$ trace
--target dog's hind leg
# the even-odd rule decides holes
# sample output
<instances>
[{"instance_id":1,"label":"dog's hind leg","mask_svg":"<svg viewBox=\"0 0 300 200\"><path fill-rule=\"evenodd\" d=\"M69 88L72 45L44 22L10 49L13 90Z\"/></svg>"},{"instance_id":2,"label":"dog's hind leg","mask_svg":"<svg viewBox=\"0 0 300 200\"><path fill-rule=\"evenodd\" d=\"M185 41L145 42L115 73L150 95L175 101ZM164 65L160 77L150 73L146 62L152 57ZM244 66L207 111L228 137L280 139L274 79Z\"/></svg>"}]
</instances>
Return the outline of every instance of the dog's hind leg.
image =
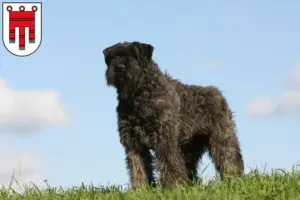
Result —
<instances>
[{"instance_id":1,"label":"dog's hind leg","mask_svg":"<svg viewBox=\"0 0 300 200\"><path fill-rule=\"evenodd\" d=\"M209 154L213 161L217 170L220 172L221 179L228 177L237 175L238 176L243 174L244 170L244 164L239 142L235 132L235 126L233 120L221 120L220 122L211 128L211 133L209 139Z\"/></svg>"}]
</instances>

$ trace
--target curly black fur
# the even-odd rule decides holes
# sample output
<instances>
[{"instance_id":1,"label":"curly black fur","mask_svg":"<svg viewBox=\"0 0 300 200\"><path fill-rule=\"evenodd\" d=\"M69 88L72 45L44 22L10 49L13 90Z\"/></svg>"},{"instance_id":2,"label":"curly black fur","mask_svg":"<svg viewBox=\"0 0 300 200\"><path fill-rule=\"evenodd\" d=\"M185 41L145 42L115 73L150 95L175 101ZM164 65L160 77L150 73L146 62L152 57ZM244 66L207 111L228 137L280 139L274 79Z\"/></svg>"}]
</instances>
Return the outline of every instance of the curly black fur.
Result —
<instances>
[{"instance_id":1,"label":"curly black fur","mask_svg":"<svg viewBox=\"0 0 300 200\"><path fill-rule=\"evenodd\" d=\"M195 180L197 173L197 165L204 152L207 150L222 178L226 175L242 175L244 170L244 165L232 115L226 100L218 89L212 86L206 87L191 85L185 85L163 73L152 59L154 47L152 45L138 42L126 42L116 44L103 50L107 67L106 76L107 84L116 88L118 103L117 109L118 119L118 127L121 143L125 148L127 164L130 176L131 183L134 188L151 184L155 184L153 158L150 150L154 151L160 176L161 183L165 186L170 186L176 183Z\"/></svg>"}]
</instances>

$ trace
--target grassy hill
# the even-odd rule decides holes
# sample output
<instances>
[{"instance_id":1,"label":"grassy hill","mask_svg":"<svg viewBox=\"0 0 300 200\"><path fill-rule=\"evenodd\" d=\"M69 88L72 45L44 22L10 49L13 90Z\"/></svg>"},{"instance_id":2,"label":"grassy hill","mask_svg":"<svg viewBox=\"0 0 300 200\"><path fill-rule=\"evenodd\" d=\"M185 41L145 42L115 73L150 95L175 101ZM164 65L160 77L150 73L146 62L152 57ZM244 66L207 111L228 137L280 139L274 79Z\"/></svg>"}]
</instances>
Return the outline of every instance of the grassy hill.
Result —
<instances>
[{"instance_id":1,"label":"grassy hill","mask_svg":"<svg viewBox=\"0 0 300 200\"><path fill-rule=\"evenodd\" d=\"M258 170L253 170L244 177L233 181L230 183L222 183L216 179L209 180L207 183L198 184L192 187L184 186L168 191L163 192L156 189L143 189L135 191L120 191L117 186L107 187L85 186L85 185L68 189L54 188L49 187L45 189L40 189L36 187L29 187L21 194L9 189L4 188L0 190L0 200L5 199L15 200L19 199L26 200L87 200L91 199L98 200L128 200L132 199L137 200L158 200L162 199L179 200L215 200L213 199L220 200L224 199L229 200L251 200L280 200L300 200L300 170L294 169L288 173L282 170L274 170L268 174L259 173Z\"/></svg>"}]
</instances>

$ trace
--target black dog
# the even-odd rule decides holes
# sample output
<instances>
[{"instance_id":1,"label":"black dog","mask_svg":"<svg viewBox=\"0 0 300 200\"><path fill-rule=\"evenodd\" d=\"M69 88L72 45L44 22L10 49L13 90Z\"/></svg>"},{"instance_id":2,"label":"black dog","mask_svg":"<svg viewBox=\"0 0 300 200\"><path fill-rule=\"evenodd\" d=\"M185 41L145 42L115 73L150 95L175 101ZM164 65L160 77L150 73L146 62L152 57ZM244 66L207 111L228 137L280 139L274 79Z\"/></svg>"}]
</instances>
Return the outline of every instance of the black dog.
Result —
<instances>
[{"instance_id":1,"label":"black dog","mask_svg":"<svg viewBox=\"0 0 300 200\"><path fill-rule=\"evenodd\" d=\"M125 149L128 169L130 173L131 183L133 187L143 186L154 183L153 166L153 159L149 150L154 150L157 161L157 165L163 186L170 186L176 183L194 180L197 174L197 164L203 154L207 150L222 178L226 175L242 175L244 170L244 165L232 115L226 100L216 87L204 87L192 85L185 85L163 73L152 59L153 45L136 42L126 42L114 45L103 50L105 61L108 67L106 73L107 84L116 88L118 101L117 111L118 117L118 127L121 143Z\"/></svg>"}]
</instances>

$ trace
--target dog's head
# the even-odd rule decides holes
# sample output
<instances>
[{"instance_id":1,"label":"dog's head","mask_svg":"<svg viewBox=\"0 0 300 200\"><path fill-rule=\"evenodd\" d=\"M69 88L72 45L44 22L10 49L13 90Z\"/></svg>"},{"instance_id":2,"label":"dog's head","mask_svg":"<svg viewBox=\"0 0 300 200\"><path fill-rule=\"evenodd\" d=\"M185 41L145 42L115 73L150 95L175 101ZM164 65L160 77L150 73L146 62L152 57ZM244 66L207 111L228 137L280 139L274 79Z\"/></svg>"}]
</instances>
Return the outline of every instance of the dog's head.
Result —
<instances>
[{"instance_id":1,"label":"dog's head","mask_svg":"<svg viewBox=\"0 0 300 200\"><path fill-rule=\"evenodd\" d=\"M143 73L145 72L147 66L151 61L154 48L152 45L138 42L125 42L123 43L118 43L114 45L103 50L106 66L107 64L106 76L107 84L116 88L129 87L127 86L133 87L141 81L143 77Z\"/></svg>"}]
</instances>

